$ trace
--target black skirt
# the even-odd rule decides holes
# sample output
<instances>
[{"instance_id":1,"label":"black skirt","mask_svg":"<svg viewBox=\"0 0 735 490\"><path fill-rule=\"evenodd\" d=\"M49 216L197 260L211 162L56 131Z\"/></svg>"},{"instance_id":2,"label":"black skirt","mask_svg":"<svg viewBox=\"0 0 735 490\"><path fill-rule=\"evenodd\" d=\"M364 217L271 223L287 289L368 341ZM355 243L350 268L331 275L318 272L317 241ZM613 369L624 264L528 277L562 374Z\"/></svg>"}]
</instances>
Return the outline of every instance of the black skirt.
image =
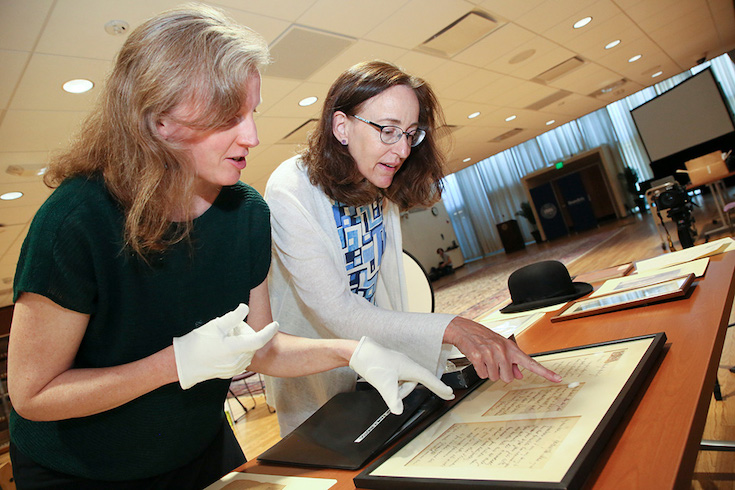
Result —
<instances>
[{"instance_id":1,"label":"black skirt","mask_svg":"<svg viewBox=\"0 0 735 490\"><path fill-rule=\"evenodd\" d=\"M44 489L93 490L103 489L107 490L172 489L186 489L199 490L211 484L246 462L244 454L229 425L225 419L223 426L214 440L196 459L176 469L160 475L149 478L125 481L112 481L90 480L49 469L38 464L11 444L10 453L16 490Z\"/></svg>"}]
</instances>

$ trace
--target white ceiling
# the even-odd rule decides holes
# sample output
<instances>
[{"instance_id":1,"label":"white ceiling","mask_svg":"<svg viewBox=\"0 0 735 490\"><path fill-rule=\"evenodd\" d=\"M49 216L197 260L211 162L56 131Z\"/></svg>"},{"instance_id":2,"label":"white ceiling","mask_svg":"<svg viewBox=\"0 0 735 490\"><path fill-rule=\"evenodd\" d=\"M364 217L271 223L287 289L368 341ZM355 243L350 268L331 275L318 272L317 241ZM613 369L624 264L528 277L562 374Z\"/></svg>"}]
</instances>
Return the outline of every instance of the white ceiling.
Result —
<instances>
[{"instance_id":1,"label":"white ceiling","mask_svg":"<svg viewBox=\"0 0 735 490\"><path fill-rule=\"evenodd\" d=\"M320 113L320 103L304 108L296 102L313 94L322 100L335 76L356 62L377 58L392 61L430 82L438 94L449 125L454 126L450 171L456 171L693 66L702 58L710 59L735 48L735 11L731 0L220 0L210 3L224 8L232 17L262 34L272 47L276 62L265 71L258 126L261 145L252 151L242 179L262 192L271 170L297 150L300 132L283 142L283 138ZM112 61L126 35L110 36L103 27L110 20L124 20L132 29L149 16L182 3L174 0L0 0L0 192L23 191L23 198L0 203L0 307L11 303L10 291L18 254L32 216L49 193L35 173L46 164L50 153L64 147L92 105ZM419 45L473 10L496 22L496 29L452 56L430 53ZM570 73L543 83L538 76L574 56L584 62ZM73 78L89 78L97 87L87 94L73 95L63 92L60 85ZM594 18L586 27L574 30L571 25L586 15ZM517 127L523 131L498 143L491 140ZM601 95L592 95L624 78L625 83ZM618 38L622 42L608 51L605 45ZM632 64L627 61L639 53L643 57ZM482 114L473 120L466 117L477 110ZM6 172L10 165L16 166L16 175ZM513 113L518 118L508 123L504 119ZM650 76L657 71L664 73L656 79Z\"/></svg>"}]
</instances>

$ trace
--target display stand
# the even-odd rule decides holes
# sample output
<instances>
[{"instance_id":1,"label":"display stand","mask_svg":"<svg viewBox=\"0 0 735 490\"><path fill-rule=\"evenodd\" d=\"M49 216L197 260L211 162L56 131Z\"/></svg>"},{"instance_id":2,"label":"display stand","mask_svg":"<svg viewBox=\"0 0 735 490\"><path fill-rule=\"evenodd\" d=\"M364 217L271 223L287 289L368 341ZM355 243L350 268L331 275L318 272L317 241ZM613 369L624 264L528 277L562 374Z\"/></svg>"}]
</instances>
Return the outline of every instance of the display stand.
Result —
<instances>
[{"instance_id":1,"label":"display stand","mask_svg":"<svg viewBox=\"0 0 735 490\"><path fill-rule=\"evenodd\" d=\"M496 225L505 253L511 253L525 248L525 243L518 224L517 220L509 220L504 222L503 222Z\"/></svg>"}]
</instances>

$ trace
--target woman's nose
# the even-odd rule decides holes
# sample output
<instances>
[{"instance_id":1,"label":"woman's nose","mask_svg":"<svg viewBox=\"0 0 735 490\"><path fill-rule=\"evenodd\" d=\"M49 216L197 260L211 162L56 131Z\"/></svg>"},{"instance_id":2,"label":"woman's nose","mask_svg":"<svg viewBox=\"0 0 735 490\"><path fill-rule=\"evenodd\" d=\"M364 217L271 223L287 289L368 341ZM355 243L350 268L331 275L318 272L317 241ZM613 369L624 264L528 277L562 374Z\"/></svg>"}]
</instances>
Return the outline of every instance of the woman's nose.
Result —
<instances>
[{"instance_id":1,"label":"woman's nose","mask_svg":"<svg viewBox=\"0 0 735 490\"><path fill-rule=\"evenodd\" d=\"M407 135L403 134L398 142L394 143L394 149L393 147L394 152L400 156L401 158L406 159L410 155L411 149Z\"/></svg>"},{"instance_id":2,"label":"woman's nose","mask_svg":"<svg viewBox=\"0 0 735 490\"><path fill-rule=\"evenodd\" d=\"M240 145L245 147L252 148L258 145L259 141L257 133L257 128L254 119L250 118L245 118L238 126L238 134L236 142Z\"/></svg>"}]
</instances>

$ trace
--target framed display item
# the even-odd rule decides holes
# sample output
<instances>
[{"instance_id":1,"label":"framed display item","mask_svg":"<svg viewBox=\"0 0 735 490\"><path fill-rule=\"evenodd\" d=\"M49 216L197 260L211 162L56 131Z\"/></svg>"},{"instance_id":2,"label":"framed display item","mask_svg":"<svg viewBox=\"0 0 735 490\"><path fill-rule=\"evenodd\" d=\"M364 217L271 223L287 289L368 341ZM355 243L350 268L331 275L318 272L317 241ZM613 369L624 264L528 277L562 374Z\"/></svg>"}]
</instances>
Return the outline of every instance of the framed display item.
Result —
<instances>
[{"instance_id":1,"label":"framed display item","mask_svg":"<svg viewBox=\"0 0 735 490\"><path fill-rule=\"evenodd\" d=\"M597 458L649 373L655 367L666 340L664 332L537 354L534 358L563 377L563 381L557 384L524 370L524 378L510 383L486 381L465 398L431 423L426 423L416 434L370 465L353 480L358 488L379 489L440 489L451 488L474 489L515 488L579 489L589 474Z\"/></svg>"},{"instance_id":2,"label":"framed display item","mask_svg":"<svg viewBox=\"0 0 735 490\"><path fill-rule=\"evenodd\" d=\"M573 278L574 281L591 283L605 281L609 279L617 278L625 276L632 271L634 267L632 263L628 263L615 266L609 267L595 271L579 274Z\"/></svg>"},{"instance_id":3,"label":"framed display item","mask_svg":"<svg viewBox=\"0 0 735 490\"><path fill-rule=\"evenodd\" d=\"M650 303L682 297L686 295L695 278L694 273L680 277L605 295L578 300L563 308L561 312L549 320L556 322L614 311L639 306Z\"/></svg>"}]
</instances>

